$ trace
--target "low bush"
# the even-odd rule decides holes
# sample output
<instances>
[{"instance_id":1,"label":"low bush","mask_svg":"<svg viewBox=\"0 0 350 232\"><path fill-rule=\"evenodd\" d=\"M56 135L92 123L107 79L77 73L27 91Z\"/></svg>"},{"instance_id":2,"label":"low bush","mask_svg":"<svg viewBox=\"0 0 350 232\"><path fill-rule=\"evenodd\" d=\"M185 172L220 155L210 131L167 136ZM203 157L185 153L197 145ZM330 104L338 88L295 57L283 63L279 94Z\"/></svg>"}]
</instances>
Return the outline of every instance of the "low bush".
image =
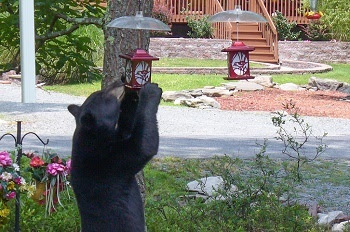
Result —
<instances>
[{"instance_id":1,"label":"low bush","mask_svg":"<svg viewBox=\"0 0 350 232\"><path fill-rule=\"evenodd\" d=\"M274 16L273 17L273 21L276 27L278 34L278 39L281 40L299 40L299 39L301 32L299 31L295 31L297 26L296 22L289 23L287 19L285 18L281 12L276 11Z\"/></svg>"},{"instance_id":2,"label":"low bush","mask_svg":"<svg viewBox=\"0 0 350 232\"><path fill-rule=\"evenodd\" d=\"M301 27L307 39L311 40L312 41L327 41L331 39L332 37L329 26L322 22L324 21L321 20L317 20L319 21L312 21L308 24L305 26L303 26Z\"/></svg>"},{"instance_id":3,"label":"low bush","mask_svg":"<svg viewBox=\"0 0 350 232\"><path fill-rule=\"evenodd\" d=\"M207 15L199 19L196 19L192 17L187 16L186 19L188 25L191 29L192 30L188 32L188 36L192 38L212 38L214 30L210 22L208 22L208 20L209 16Z\"/></svg>"}]
</instances>

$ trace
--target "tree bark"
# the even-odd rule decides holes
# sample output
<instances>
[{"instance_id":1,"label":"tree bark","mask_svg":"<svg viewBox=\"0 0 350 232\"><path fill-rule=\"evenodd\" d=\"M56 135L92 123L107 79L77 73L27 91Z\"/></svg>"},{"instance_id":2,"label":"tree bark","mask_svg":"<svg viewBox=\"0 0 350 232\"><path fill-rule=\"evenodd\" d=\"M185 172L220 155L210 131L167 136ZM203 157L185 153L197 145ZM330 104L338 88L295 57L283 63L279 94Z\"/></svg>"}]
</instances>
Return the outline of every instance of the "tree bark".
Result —
<instances>
[{"instance_id":1,"label":"tree bark","mask_svg":"<svg viewBox=\"0 0 350 232\"><path fill-rule=\"evenodd\" d=\"M124 73L125 61L118 57L121 54L126 54L138 48L138 42L139 30L108 28L105 26L113 19L124 16L135 16L137 10L139 10L139 0L109 0L107 6L105 20L104 33L105 41L104 58L103 71L104 77L102 81L102 88L104 88L115 81L120 79ZM141 0L141 9L144 15L150 17L153 6L153 0ZM141 192L143 203L145 203L145 184L143 172L142 171L136 175L137 180ZM150 35L148 31L141 30L142 48L148 51Z\"/></svg>"},{"instance_id":2,"label":"tree bark","mask_svg":"<svg viewBox=\"0 0 350 232\"><path fill-rule=\"evenodd\" d=\"M126 54L138 48L138 41L139 31L137 30L126 29L108 28L105 26L113 19L124 16L135 16L136 12L139 8L139 0L109 0L108 2L105 20L104 33L105 39L104 60L103 71L104 77L102 83L102 88L104 88L116 80L120 80L125 68L125 61L118 57L121 54ZM141 9L144 15L150 17L153 6L153 0L142 0ZM149 32L144 30L141 31L142 37L142 48L148 51L149 43Z\"/></svg>"}]
</instances>

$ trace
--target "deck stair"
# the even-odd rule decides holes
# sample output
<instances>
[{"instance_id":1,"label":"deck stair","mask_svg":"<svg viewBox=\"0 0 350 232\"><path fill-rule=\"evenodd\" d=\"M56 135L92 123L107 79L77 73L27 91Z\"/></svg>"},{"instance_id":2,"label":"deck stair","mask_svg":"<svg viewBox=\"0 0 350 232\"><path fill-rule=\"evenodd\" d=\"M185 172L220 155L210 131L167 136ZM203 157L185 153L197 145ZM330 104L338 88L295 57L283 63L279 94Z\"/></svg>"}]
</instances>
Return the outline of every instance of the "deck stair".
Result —
<instances>
[{"instance_id":1,"label":"deck stair","mask_svg":"<svg viewBox=\"0 0 350 232\"><path fill-rule=\"evenodd\" d=\"M263 37L263 32L259 30L259 23L238 23L238 40L249 46L255 47L255 51L250 52L250 60L255 61L271 63L278 63L278 58L275 57L274 53L271 49L267 42L267 39ZM237 27L235 23L232 23L231 36L231 40L236 41L237 39Z\"/></svg>"}]
</instances>

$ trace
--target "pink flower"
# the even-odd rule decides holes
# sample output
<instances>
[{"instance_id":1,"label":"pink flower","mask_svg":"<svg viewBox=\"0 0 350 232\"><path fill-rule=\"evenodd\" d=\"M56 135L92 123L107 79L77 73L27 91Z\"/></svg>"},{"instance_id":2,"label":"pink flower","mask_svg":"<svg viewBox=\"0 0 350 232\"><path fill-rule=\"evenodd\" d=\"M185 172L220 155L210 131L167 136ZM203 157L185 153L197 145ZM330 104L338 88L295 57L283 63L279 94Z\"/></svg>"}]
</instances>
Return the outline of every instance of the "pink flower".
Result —
<instances>
[{"instance_id":1,"label":"pink flower","mask_svg":"<svg viewBox=\"0 0 350 232\"><path fill-rule=\"evenodd\" d=\"M12 164L12 161L9 153L5 151L1 151L3 152L0 152L0 166L4 166L2 167L8 166Z\"/></svg>"},{"instance_id":2,"label":"pink flower","mask_svg":"<svg viewBox=\"0 0 350 232\"><path fill-rule=\"evenodd\" d=\"M58 174L62 173L66 170L65 169L64 165L56 163L50 163L52 164L48 164L47 169L47 171L50 175L55 176Z\"/></svg>"},{"instance_id":3,"label":"pink flower","mask_svg":"<svg viewBox=\"0 0 350 232\"><path fill-rule=\"evenodd\" d=\"M9 200L14 199L16 196L16 192L12 191L14 192L11 192L7 194L6 193L6 198Z\"/></svg>"},{"instance_id":4,"label":"pink flower","mask_svg":"<svg viewBox=\"0 0 350 232\"><path fill-rule=\"evenodd\" d=\"M21 177L16 177L18 178L14 178L13 181L16 183L14 184L21 185L22 183L22 181Z\"/></svg>"},{"instance_id":5,"label":"pink flower","mask_svg":"<svg viewBox=\"0 0 350 232\"><path fill-rule=\"evenodd\" d=\"M69 159L68 161L67 159L66 166L66 171L69 175L71 171L71 159Z\"/></svg>"}]
</instances>

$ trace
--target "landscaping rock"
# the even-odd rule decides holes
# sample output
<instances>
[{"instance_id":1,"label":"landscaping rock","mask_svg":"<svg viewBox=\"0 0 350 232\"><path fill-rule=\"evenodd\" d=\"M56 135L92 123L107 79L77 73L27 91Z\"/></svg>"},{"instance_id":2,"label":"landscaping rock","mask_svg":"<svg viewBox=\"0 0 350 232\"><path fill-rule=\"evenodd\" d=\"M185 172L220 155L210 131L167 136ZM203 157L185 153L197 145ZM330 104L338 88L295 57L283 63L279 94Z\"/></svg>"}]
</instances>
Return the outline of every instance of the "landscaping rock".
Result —
<instances>
[{"instance_id":1,"label":"landscaping rock","mask_svg":"<svg viewBox=\"0 0 350 232\"><path fill-rule=\"evenodd\" d=\"M205 87L202 91L203 95L205 95L209 97L214 97L229 96L233 95L233 91L227 90L226 88L222 87L217 87L219 88L209 89L205 89Z\"/></svg>"},{"instance_id":2,"label":"landscaping rock","mask_svg":"<svg viewBox=\"0 0 350 232\"><path fill-rule=\"evenodd\" d=\"M253 82L245 81L240 81L238 82L234 82L222 83L222 84L225 88L231 90L235 90L233 89L240 91L255 91L264 90L264 87L261 85Z\"/></svg>"},{"instance_id":3,"label":"landscaping rock","mask_svg":"<svg viewBox=\"0 0 350 232\"><path fill-rule=\"evenodd\" d=\"M220 108L221 106L215 99L205 96L200 96L200 97L188 99L183 98L179 98L174 101L174 104L178 104L185 105L191 107L204 109L211 108Z\"/></svg>"},{"instance_id":4,"label":"landscaping rock","mask_svg":"<svg viewBox=\"0 0 350 232\"><path fill-rule=\"evenodd\" d=\"M228 90L232 90L231 91L236 89L237 83L238 82L228 82L226 83L221 83L221 86Z\"/></svg>"},{"instance_id":5,"label":"landscaping rock","mask_svg":"<svg viewBox=\"0 0 350 232\"><path fill-rule=\"evenodd\" d=\"M272 88L275 84L274 85L272 76L266 75L259 75L261 76L257 76L253 79L250 79L247 81L252 82L253 82L263 86L265 87Z\"/></svg>"},{"instance_id":6,"label":"landscaping rock","mask_svg":"<svg viewBox=\"0 0 350 232\"><path fill-rule=\"evenodd\" d=\"M189 94L194 97L198 97L203 95L202 89L196 89L194 90L189 90Z\"/></svg>"},{"instance_id":7,"label":"landscaping rock","mask_svg":"<svg viewBox=\"0 0 350 232\"><path fill-rule=\"evenodd\" d=\"M164 101L175 101L177 99L181 98L185 99L189 99L193 97L190 95L192 94L181 91L165 91L164 93L163 91L162 97Z\"/></svg>"},{"instance_id":8,"label":"landscaping rock","mask_svg":"<svg viewBox=\"0 0 350 232\"><path fill-rule=\"evenodd\" d=\"M344 82L340 82L336 80L330 79L322 79L314 77L311 77L308 82L309 86L314 87L315 87L319 90L323 90L338 91L346 93L350 93L350 88L349 84Z\"/></svg>"},{"instance_id":9,"label":"landscaping rock","mask_svg":"<svg viewBox=\"0 0 350 232\"><path fill-rule=\"evenodd\" d=\"M332 228L332 231L340 232L344 231L346 224L348 224L350 221L345 221L343 222L342 222L338 224L334 224Z\"/></svg>"},{"instance_id":10,"label":"landscaping rock","mask_svg":"<svg viewBox=\"0 0 350 232\"><path fill-rule=\"evenodd\" d=\"M291 91L304 90L304 88L302 88L297 85L293 83L285 83L287 84L282 84L278 87L282 90L287 91Z\"/></svg>"},{"instance_id":11,"label":"landscaping rock","mask_svg":"<svg viewBox=\"0 0 350 232\"><path fill-rule=\"evenodd\" d=\"M339 217L343 217L344 215L342 211L333 211L326 214L319 213L318 216L318 223L322 225L332 225L337 218Z\"/></svg>"},{"instance_id":12,"label":"landscaping rock","mask_svg":"<svg viewBox=\"0 0 350 232\"><path fill-rule=\"evenodd\" d=\"M220 190L224 188L224 182L221 176L215 176L211 177L202 178L199 180L193 181L187 184L187 189L190 191L194 192L198 192L199 194L203 194L210 197L217 193L219 189ZM237 187L233 185L232 187L231 185L231 190L232 192L237 191Z\"/></svg>"}]
</instances>

